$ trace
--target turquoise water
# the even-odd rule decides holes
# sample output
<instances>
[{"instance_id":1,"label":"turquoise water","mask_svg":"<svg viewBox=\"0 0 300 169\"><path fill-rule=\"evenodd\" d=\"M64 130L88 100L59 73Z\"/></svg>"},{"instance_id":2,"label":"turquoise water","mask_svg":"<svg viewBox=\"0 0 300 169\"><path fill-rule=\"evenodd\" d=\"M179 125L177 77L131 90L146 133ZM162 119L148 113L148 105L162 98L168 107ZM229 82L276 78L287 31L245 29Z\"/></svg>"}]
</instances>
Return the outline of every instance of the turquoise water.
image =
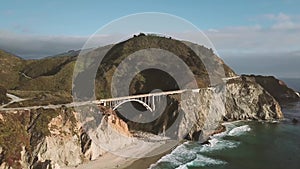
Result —
<instances>
[{"instance_id":1,"label":"turquoise water","mask_svg":"<svg viewBox=\"0 0 300 169\"><path fill-rule=\"evenodd\" d=\"M287 105L282 108L285 115L286 119L278 123L250 122L246 122L230 123L226 124L227 131L223 133L213 136L210 141L210 145L202 145L197 142L187 142L178 147L170 154L163 157L155 164L150 167L153 169L231 169L300 169L300 102ZM299 123L293 124L291 119L295 118L299 119Z\"/></svg>"}]
</instances>

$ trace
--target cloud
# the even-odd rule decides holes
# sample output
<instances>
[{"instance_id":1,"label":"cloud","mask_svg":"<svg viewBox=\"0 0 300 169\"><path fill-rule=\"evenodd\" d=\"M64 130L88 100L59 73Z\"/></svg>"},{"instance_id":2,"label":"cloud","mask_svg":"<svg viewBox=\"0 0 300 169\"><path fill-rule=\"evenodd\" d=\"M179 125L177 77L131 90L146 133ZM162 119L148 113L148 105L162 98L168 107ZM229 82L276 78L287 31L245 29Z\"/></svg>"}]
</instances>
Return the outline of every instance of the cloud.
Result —
<instances>
[{"instance_id":1,"label":"cloud","mask_svg":"<svg viewBox=\"0 0 300 169\"><path fill-rule=\"evenodd\" d=\"M290 16L283 13L277 14L267 14L259 17L265 20L274 21L270 26L263 26L262 27L263 23L259 23L255 25L251 26L227 27L213 32L211 31L205 31L205 32L216 47L219 52L227 54L241 54L239 55L254 53L278 53L294 51L299 50L300 38L300 19L296 16Z\"/></svg>"},{"instance_id":2,"label":"cloud","mask_svg":"<svg viewBox=\"0 0 300 169\"><path fill-rule=\"evenodd\" d=\"M220 56L239 73L250 73L274 75L280 77L295 77L300 78L300 46L299 48L300 40L300 16L290 16L283 13L277 14L268 14L263 16L264 20L272 21L272 24L268 27L261 26L263 23L252 26L230 27L219 29L216 31L205 31L205 32L216 48Z\"/></svg>"},{"instance_id":3,"label":"cloud","mask_svg":"<svg viewBox=\"0 0 300 169\"><path fill-rule=\"evenodd\" d=\"M71 49L76 50L81 49L89 37L87 36L50 36L32 35L17 34L12 32L6 31L0 31L0 49L3 49L7 51L15 54L24 58L39 58L47 56L51 56L56 54L63 53ZM119 37L119 35L96 35L91 44L95 44L95 47L105 45L109 43L113 40L117 40Z\"/></svg>"},{"instance_id":4,"label":"cloud","mask_svg":"<svg viewBox=\"0 0 300 169\"><path fill-rule=\"evenodd\" d=\"M239 73L273 74L282 77L300 77L300 37L300 17L289 15L282 13L276 14L267 14L262 16L257 20L257 24L250 26L242 26L228 27L220 29L210 29L203 31L214 45L217 52L223 59ZM81 49L89 37L85 36L51 36L29 35L17 34L5 31L0 31L0 48L26 58L39 58L65 52L72 49ZM112 35L96 35L91 43L100 46L110 44L119 41L124 36L120 34ZM180 39L194 42L198 42L205 45L206 40L203 40L203 44L200 39L206 36L196 36L195 32L179 32L176 37ZM272 23L265 27L267 21Z\"/></svg>"},{"instance_id":5,"label":"cloud","mask_svg":"<svg viewBox=\"0 0 300 169\"><path fill-rule=\"evenodd\" d=\"M287 21L291 20L291 17L288 15L281 12L278 14L268 14L262 15L264 19L265 18L271 20L280 21L278 22Z\"/></svg>"},{"instance_id":6,"label":"cloud","mask_svg":"<svg viewBox=\"0 0 300 169\"><path fill-rule=\"evenodd\" d=\"M281 12L277 14L268 14L262 15L262 17L260 18L265 19L271 21L273 21L273 26L272 24L271 29L278 30L287 30L287 29L291 30L296 29L300 29L300 21L299 19L300 17L296 15L288 15L284 13Z\"/></svg>"},{"instance_id":7,"label":"cloud","mask_svg":"<svg viewBox=\"0 0 300 169\"><path fill-rule=\"evenodd\" d=\"M84 43L86 39L85 37L77 37L55 36L48 36L26 35L16 34L14 33L5 31L1 31L0 34L0 48L25 58L38 58L64 52L71 49L79 49Z\"/></svg>"},{"instance_id":8,"label":"cloud","mask_svg":"<svg viewBox=\"0 0 300 169\"><path fill-rule=\"evenodd\" d=\"M235 29L224 29L214 33L210 32L205 32L210 39L216 47L218 51L224 51L236 53L236 52L241 53L255 53L278 52L298 50L300 42L300 30L290 31L284 29L280 30L266 29L254 29L251 27L247 28L239 29L233 28Z\"/></svg>"}]
</instances>

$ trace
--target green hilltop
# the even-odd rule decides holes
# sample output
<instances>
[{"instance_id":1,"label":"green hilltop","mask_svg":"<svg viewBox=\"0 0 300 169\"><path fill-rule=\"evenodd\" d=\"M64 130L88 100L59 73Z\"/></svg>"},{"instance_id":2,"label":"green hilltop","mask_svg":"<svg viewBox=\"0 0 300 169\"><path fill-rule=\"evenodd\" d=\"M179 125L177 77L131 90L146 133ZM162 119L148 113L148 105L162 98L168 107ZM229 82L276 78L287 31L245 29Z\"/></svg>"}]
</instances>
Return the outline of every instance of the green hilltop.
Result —
<instances>
[{"instance_id":1,"label":"green hilltop","mask_svg":"<svg viewBox=\"0 0 300 169\"><path fill-rule=\"evenodd\" d=\"M71 51L51 57L40 59L30 60L26 60L4 51L0 49L0 85L11 93L21 97L32 98L36 100L26 100L12 106L26 106L40 102L43 104L47 104L61 102L70 102L72 99L72 84L74 68L79 51ZM200 45L193 45L201 52L196 54L186 43L175 39L151 35L140 34L120 43L114 45L108 52L97 69L97 73L95 81L96 91L96 98L111 97L109 86L113 73L120 62L129 55L141 49L158 48L169 51L178 56L187 64L195 76L199 87L206 87L211 83L205 68L198 55L205 59L218 60L218 64L213 66L223 66L227 77L228 76L236 74L220 59L214 54L212 50ZM165 90L171 90L175 87L161 86L155 86L144 79L151 78L155 80L161 80L162 78L156 79L148 72L142 72L133 79L130 89L132 94L149 92L149 85L162 88ZM105 47L101 47L92 51L94 55ZM164 66L174 66L171 61L167 61ZM78 76L84 75L84 72L78 72ZM154 72L154 75L160 75L161 72ZM93 62L90 67L95 69ZM91 52L87 52L88 56Z\"/></svg>"}]
</instances>

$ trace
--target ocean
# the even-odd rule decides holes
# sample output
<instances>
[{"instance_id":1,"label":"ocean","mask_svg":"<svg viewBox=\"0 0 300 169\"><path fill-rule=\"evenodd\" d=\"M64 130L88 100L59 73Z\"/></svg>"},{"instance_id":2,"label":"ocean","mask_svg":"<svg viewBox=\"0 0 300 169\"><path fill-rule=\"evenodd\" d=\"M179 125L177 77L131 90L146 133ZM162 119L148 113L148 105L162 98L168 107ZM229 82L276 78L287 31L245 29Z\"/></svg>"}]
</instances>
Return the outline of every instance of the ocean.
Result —
<instances>
[{"instance_id":1,"label":"ocean","mask_svg":"<svg viewBox=\"0 0 300 169\"><path fill-rule=\"evenodd\" d=\"M288 86L296 91L300 92L300 79L298 78L279 78L284 81Z\"/></svg>"},{"instance_id":2,"label":"ocean","mask_svg":"<svg viewBox=\"0 0 300 169\"><path fill-rule=\"evenodd\" d=\"M198 142L186 142L176 148L169 154L163 157L156 163L151 165L150 169L300 169L300 102L292 103L282 106L282 110L284 114L285 118L283 121L271 123L253 121L245 122L241 122L225 123L226 131L222 133L212 136L210 140L210 144L202 145ZM293 123L292 119L297 118L299 123Z\"/></svg>"}]
</instances>

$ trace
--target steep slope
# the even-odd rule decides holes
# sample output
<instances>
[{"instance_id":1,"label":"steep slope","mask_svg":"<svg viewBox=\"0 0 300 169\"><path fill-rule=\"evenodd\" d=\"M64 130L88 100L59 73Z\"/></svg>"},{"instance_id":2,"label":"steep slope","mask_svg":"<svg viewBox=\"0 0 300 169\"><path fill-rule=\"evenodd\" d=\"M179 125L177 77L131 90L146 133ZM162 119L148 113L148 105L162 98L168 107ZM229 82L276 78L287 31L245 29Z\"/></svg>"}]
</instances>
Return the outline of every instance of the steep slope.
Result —
<instances>
[{"instance_id":1,"label":"steep slope","mask_svg":"<svg viewBox=\"0 0 300 169\"><path fill-rule=\"evenodd\" d=\"M4 87L0 86L0 105L3 104L10 102L9 101L9 99L6 95L7 91Z\"/></svg>"},{"instance_id":2,"label":"steep slope","mask_svg":"<svg viewBox=\"0 0 300 169\"><path fill-rule=\"evenodd\" d=\"M128 40L115 45L108 52L99 68L92 64L97 58L97 53L103 51L106 47L99 48L93 51L88 71L79 73L78 78L83 78L85 83L92 79L84 79L90 70L98 70L96 77L96 94L98 98L109 97L110 93L109 87L113 73L118 65L129 55L140 49L158 48L170 51L181 58L190 68L195 76L199 87L210 87L199 90L199 92L189 91L182 98L177 94L167 97L167 106L155 121L144 123L136 123L125 118L119 113L103 107L97 108L93 106L80 110L64 106L54 109L33 108L29 110L14 110L0 111L0 168L31 168L35 169L57 168L67 166L76 166L86 161L95 159L106 153L98 143L112 143L115 149L127 148L130 143L113 133L121 131L131 139L134 131L145 131L157 134L162 133L171 126L175 126L174 130L164 133L168 136L175 139L184 137L188 139L204 141L212 134L220 130L220 125L223 121L244 120L250 119L257 120L271 120L283 118L278 102L261 86L253 78L245 76L229 79L226 84L222 83L224 74L228 77L233 77L237 75L219 58L211 50L199 45L167 38L154 36L137 36ZM73 69L75 56L64 56L26 61L12 57L17 61L25 64L12 70L23 72L14 87L22 90L13 92L35 97L34 99L14 104L17 107L35 104L39 105L58 104L57 100L62 97L59 93L66 95L71 93ZM149 70L140 73L133 79L130 89L131 94L148 92L155 88L161 88L165 90L171 90L178 89L173 79L166 74L157 70ZM209 63L213 74L213 79L209 79L207 70L203 62ZM173 60L163 63L154 63L167 67L174 66ZM135 119L144 118L144 115L136 114ZM211 80L215 82L210 86ZM32 90L36 92L28 94ZM51 101L46 98L53 98ZM146 55L142 57L150 57Z\"/></svg>"},{"instance_id":3,"label":"steep slope","mask_svg":"<svg viewBox=\"0 0 300 169\"><path fill-rule=\"evenodd\" d=\"M68 63L64 63L64 65L60 66L55 66L51 67L54 69L49 69L49 71L45 71L44 74L38 74L43 70L39 71L40 64L36 63L34 64L38 64L36 66L31 72L37 71L39 73L33 73L34 76L38 76L31 79L25 80L21 82L17 89L22 90L44 91L65 91L70 93L71 92L72 80L72 76L75 62L73 61L68 61ZM48 64L48 62L44 60L42 60L42 65L40 66L43 66L43 64ZM53 73L54 70L58 72Z\"/></svg>"},{"instance_id":4,"label":"steep slope","mask_svg":"<svg viewBox=\"0 0 300 169\"><path fill-rule=\"evenodd\" d=\"M0 86L2 86L6 88L7 89L12 89L16 88L19 84L20 71L22 70L24 66L25 60L22 59L14 55L9 53L2 50L0 50Z\"/></svg>"},{"instance_id":5,"label":"steep slope","mask_svg":"<svg viewBox=\"0 0 300 169\"><path fill-rule=\"evenodd\" d=\"M145 35L141 34L113 46L107 53L100 64L99 68L95 65L92 64L90 69L79 74L76 80L85 81L86 74L89 70L98 69L96 77L96 98L111 97L110 88L110 84L112 81L112 77L116 69L120 64L124 60L130 55L134 54L135 52L144 50L145 49L159 49L170 52L179 58L188 66L195 78L198 87L207 87L210 85L215 85L222 82L222 77L226 76L228 77L235 76L235 74L221 59L217 57L211 49L207 49L206 47L169 38L150 35ZM167 80L169 82L173 80L168 75L169 72L165 72L161 70L150 70L146 70L137 74L130 85L130 94L147 93L155 89L159 88L165 91L178 89L178 84L174 83L174 78L172 83L166 83ZM178 64L176 59L171 60L169 59L161 61L147 59L152 57L150 53L145 52L139 57L148 58L145 60L151 60L151 63L142 62L142 64L146 66L156 65L162 67L166 70L171 70ZM178 71L178 73L181 78L184 88L188 88L191 85L187 75L183 72ZM93 59L98 59L92 56L100 52L104 49L100 48L86 54L86 57ZM209 72L213 76L211 80ZM165 56L162 52L161 56ZM208 70L206 66L210 66ZM127 69L122 72L129 71ZM206 65L202 62L206 62ZM122 83L121 81L116 83ZM157 84L161 84L158 87Z\"/></svg>"},{"instance_id":6,"label":"steep slope","mask_svg":"<svg viewBox=\"0 0 300 169\"><path fill-rule=\"evenodd\" d=\"M49 76L57 74L62 68L70 62L74 61L73 57L67 56L63 56L61 57L51 57L38 60L28 60L26 65L22 71L28 76L34 79L35 78L42 76Z\"/></svg>"},{"instance_id":7,"label":"steep slope","mask_svg":"<svg viewBox=\"0 0 300 169\"><path fill-rule=\"evenodd\" d=\"M300 99L299 95L292 89L287 86L282 80L277 79L273 76L266 76L254 75L250 75L249 78L251 78L259 84L268 92L279 102L282 104L290 102L299 101Z\"/></svg>"},{"instance_id":8,"label":"steep slope","mask_svg":"<svg viewBox=\"0 0 300 169\"><path fill-rule=\"evenodd\" d=\"M62 90L70 92L71 88L72 77L74 64L77 56L74 56L74 52L63 54L65 55L60 55L37 60L25 60L4 51L0 50L0 85L7 89L16 89L34 91L38 91L42 90L49 91L53 91ZM76 51L75 54L79 54Z\"/></svg>"}]
</instances>

